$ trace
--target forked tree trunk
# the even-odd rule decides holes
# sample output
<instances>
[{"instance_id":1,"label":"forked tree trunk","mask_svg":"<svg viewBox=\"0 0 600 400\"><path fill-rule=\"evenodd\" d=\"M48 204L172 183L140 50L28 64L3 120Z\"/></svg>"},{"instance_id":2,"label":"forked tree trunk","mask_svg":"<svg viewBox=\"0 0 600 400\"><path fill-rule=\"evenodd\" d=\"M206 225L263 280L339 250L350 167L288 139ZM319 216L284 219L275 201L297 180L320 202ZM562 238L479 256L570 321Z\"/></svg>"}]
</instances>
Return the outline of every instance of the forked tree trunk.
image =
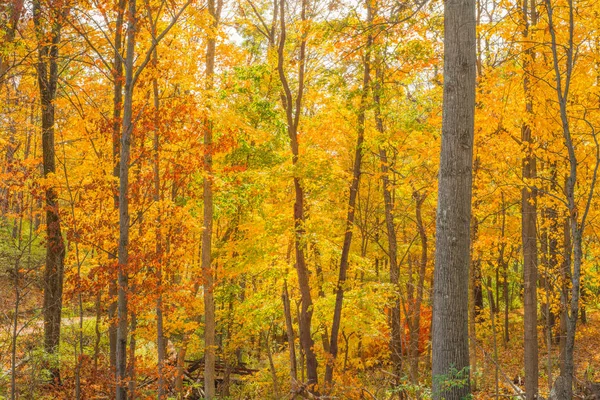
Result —
<instances>
[{"instance_id":1,"label":"forked tree trunk","mask_svg":"<svg viewBox=\"0 0 600 400\"><path fill-rule=\"evenodd\" d=\"M565 357L563 376L565 380L567 398L571 399L573 395L574 365L574 347L577 322L579 314L581 279L581 270L583 259L583 235L594 194L600 160L600 144L594 127L588 122L595 145L595 164L590 182L589 190L580 194L576 193L579 161L575 149L576 144L572 134L568 109L570 102L569 92L573 71L577 57L577 49L574 37L575 24L574 20L576 11L572 0L567 1L568 23L566 43L558 44L554 16L554 6L550 0L545 0L549 28L551 39L552 58L554 71L556 97L559 107L559 111L565 148L567 152L569 163L569 169L564 188L565 199L568 207L568 221L570 238L572 242L572 270L570 261L567 265L567 272L570 276L571 289L569 306L567 313L567 332L564 351ZM577 197L583 197L583 206L577 204ZM559 54L559 48L565 53ZM561 71L562 64L566 68Z\"/></svg>"},{"instance_id":2,"label":"forked tree trunk","mask_svg":"<svg viewBox=\"0 0 600 400\"><path fill-rule=\"evenodd\" d=\"M298 277L298 283L301 294L301 309L299 315L300 342L305 358L307 382L308 390L317 395L316 388L318 383L317 362L311 330L313 310L313 304L309 279L309 273L306 260L305 218L304 191L301 177L296 174L293 178L295 199L293 212L295 239L295 264ZM278 49L278 61L277 70L283 88L282 101L286 116L287 128L291 148L293 165L297 166L299 162L299 156L298 129L301 112L304 87L306 44L307 40L304 34L300 39L300 44L298 64L298 89L294 99L285 71L284 62L284 52L286 41L286 26L285 1L279 1L280 25L280 35ZM306 22L307 1L303 0L301 7L301 21Z\"/></svg>"},{"instance_id":3,"label":"forked tree trunk","mask_svg":"<svg viewBox=\"0 0 600 400\"><path fill-rule=\"evenodd\" d=\"M444 84L441 151L439 173L439 185L436 231L436 247L432 331L432 358L433 399L457 400L470 395L469 372L468 313L468 295L472 185L476 58L475 0L449 0L445 2L444 19Z\"/></svg>"}]
</instances>

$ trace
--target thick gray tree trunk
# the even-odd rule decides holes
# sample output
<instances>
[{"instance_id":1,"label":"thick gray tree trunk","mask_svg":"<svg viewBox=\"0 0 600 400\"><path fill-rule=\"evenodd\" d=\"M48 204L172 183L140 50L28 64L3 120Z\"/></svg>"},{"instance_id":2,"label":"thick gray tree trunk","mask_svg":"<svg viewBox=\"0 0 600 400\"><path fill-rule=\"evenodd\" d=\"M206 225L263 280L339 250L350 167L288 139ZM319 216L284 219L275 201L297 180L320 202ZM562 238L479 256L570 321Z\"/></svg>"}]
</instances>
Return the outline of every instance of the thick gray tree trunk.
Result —
<instances>
[{"instance_id":1,"label":"thick gray tree trunk","mask_svg":"<svg viewBox=\"0 0 600 400\"><path fill-rule=\"evenodd\" d=\"M432 333L432 370L434 399L459 400L469 395L470 389L468 326L468 294L472 177L476 67L475 0L448 0L445 4L444 90L441 152L439 172L439 186L437 216Z\"/></svg>"}]
</instances>

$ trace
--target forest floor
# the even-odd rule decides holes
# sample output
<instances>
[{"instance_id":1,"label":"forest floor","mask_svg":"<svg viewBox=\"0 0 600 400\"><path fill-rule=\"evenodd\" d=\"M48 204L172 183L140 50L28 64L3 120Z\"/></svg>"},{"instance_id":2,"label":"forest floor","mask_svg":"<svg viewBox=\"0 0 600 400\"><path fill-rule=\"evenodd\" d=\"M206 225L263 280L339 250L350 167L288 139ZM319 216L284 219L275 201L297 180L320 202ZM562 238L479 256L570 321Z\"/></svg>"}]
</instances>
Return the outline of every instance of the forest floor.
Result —
<instances>
[{"instance_id":1,"label":"forest floor","mask_svg":"<svg viewBox=\"0 0 600 400\"><path fill-rule=\"evenodd\" d=\"M522 310L513 310L509 318L509 331L510 337L508 343L504 342L503 331L503 326L500 321L496 325L496 336L498 356L498 383L500 396L504 397L515 394L515 387L524 391L523 377L523 361ZM582 390L586 382L600 382L600 309L587 309L587 323L578 322L575 346L575 366L576 370L575 383L577 389ZM494 354L494 341L491 327L489 323L483 323L477 335L480 343L477 350L477 363L478 367L474 375L476 382L475 398L480 399L493 398L495 395L496 365ZM548 351L544 327L538 323L539 357L539 389L542 396L546 398L550 390L549 386L548 371L551 370L551 383L555 380L560 372L560 352L558 342L552 342L550 353Z\"/></svg>"},{"instance_id":2,"label":"forest floor","mask_svg":"<svg viewBox=\"0 0 600 400\"><path fill-rule=\"evenodd\" d=\"M523 309L515 309L509 313L509 340L505 343L503 317L499 315L495 328L497 348L497 358L494 351L494 337L489 318L478 324L477 333L478 342L476 355L477 367L472 374L475 385L473 385L475 399L487 399L495 397L496 368L498 368L498 392L502 398L511 398L518 394L516 390L525 390L522 382L523 372ZM587 308L587 323L578 322L575 347L576 385L579 393L585 382L600 382L600 309ZM549 354L547 346L544 328L540 321L538 325L539 355L539 383L540 393L545 399L549 392L548 365L550 367L552 383L560 373L560 354L558 342L553 342ZM24 328L19 333L20 345L34 339L39 340L43 331L43 321L35 311L35 306L29 297L29 301L22 305L22 309L28 310L19 325ZM0 291L0 305L4 307L4 319L0 326L0 337L3 343L8 343L11 333L10 309L11 291ZM79 325L79 317L63 317L64 337L75 338L75 331ZM0 352L0 375L6 375L9 371L9 352ZM95 316L87 315L83 318L86 334L94 333ZM63 359L71 358L72 343L64 343L61 353L65 352ZM0 290L4 286L0 282Z\"/></svg>"}]
</instances>

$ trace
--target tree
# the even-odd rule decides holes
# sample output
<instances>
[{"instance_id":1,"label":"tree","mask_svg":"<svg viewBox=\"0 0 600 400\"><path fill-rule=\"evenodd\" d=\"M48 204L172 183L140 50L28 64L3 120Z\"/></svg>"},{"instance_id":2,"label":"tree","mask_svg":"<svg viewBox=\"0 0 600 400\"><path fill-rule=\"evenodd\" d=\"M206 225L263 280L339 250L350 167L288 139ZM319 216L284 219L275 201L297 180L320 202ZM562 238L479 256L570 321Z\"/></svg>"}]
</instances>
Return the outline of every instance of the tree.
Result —
<instances>
[{"instance_id":1,"label":"tree","mask_svg":"<svg viewBox=\"0 0 600 400\"><path fill-rule=\"evenodd\" d=\"M561 372L564 382L567 398L573 398L573 383L575 374L574 355L576 329L580 310L582 267L584 260L583 244L584 234L595 190L600 162L600 146L595 125L589 119L588 114L590 107L585 104L577 104L581 110L576 114L571 106L573 94L572 82L577 58L577 45L575 35L575 18L577 11L572 0L567 1L565 24L567 36L561 41L557 33L557 19L555 15L556 6L549 0L545 0L548 21L554 78L554 91L557 103L564 148L568 162L568 171L565 178L564 193L564 203L568 212L565 233L565 272L570 278L570 300L565 311L566 321L566 334L564 354L564 368ZM583 123L589 138L582 139L592 145L591 162L587 168L593 170L588 174L589 184L585 185L579 181L583 168L581 164L581 154L577 153L576 140L581 140L582 127L574 127L573 119ZM564 383L559 378L555 384ZM597 102L594 102L592 107L597 107Z\"/></svg>"},{"instance_id":2,"label":"tree","mask_svg":"<svg viewBox=\"0 0 600 400\"><path fill-rule=\"evenodd\" d=\"M362 89L358 113L357 140L355 151L352 173L352 178L348 200L348 208L346 220L346 227L340 260L338 280L336 291L336 298L331 331L330 350L331 360L326 364L325 381L327 384L331 385L333 377L333 370L338 351L338 341L344 294L344 285L346 284L349 258L354 226L356 204L360 181L364 139L367 102L370 83L370 62L371 50L373 39L371 34L369 34L366 41L366 46L365 53L363 57L363 66ZM372 20L372 8L369 1L367 1L367 21L368 25L367 29L371 28Z\"/></svg>"},{"instance_id":3,"label":"tree","mask_svg":"<svg viewBox=\"0 0 600 400\"><path fill-rule=\"evenodd\" d=\"M38 60L36 65L42 116L42 139L43 169L44 177L51 179L56 172L55 145L55 101L59 76L59 69L58 60L62 26L68 10L67 6L57 7L52 4L43 4L41 0L35 0L33 4L34 23L38 42ZM46 223L46 262L44 276L44 348L47 353L57 355L59 350L63 292L65 247L61 229L57 191L52 183L45 189ZM60 381L60 374L57 364L50 367L53 380Z\"/></svg>"},{"instance_id":4,"label":"tree","mask_svg":"<svg viewBox=\"0 0 600 400\"><path fill-rule=\"evenodd\" d=\"M461 399L469 394L468 296L471 207L476 63L475 2L471 0L463 1L448 0L444 6L444 88L442 126L442 140L438 184L438 204L436 222L436 241L432 330L432 374L434 399Z\"/></svg>"},{"instance_id":5,"label":"tree","mask_svg":"<svg viewBox=\"0 0 600 400\"><path fill-rule=\"evenodd\" d=\"M123 56L122 52L123 42L123 22L126 4L126 0L119 0L116 5L117 13L113 44L114 52L112 69L113 75L113 93L112 138L113 175L117 181L120 175L120 142L122 121L121 116L123 105ZM108 308L109 326L109 339L110 363L116 374L117 322L117 303L118 287L117 276L110 278L109 287L110 304ZM118 212L119 208L119 189L115 188L113 197L114 201L113 206ZM110 257L113 260L118 253L118 245L117 251L111 252Z\"/></svg>"},{"instance_id":6,"label":"tree","mask_svg":"<svg viewBox=\"0 0 600 400\"><path fill-rule=\"evenodd\" d=\"M296 172L293 178L295 198L293 213L295 238L294 243L296 259L295 263L301 295L300 328L300 341L302 349L306 357L306 370L309 390L313 390L318 383L317 362L311 330L311 324L313 312L313 303L305 252L306 248L305 227L306 220L305 207L305 197L301 178ZM286 42L286 24L285 1L280 1L280 34L278 48L278 59L277 70L283 91L281 99L285 112L287 128L292 154L292 162L294 166L300 164L300 157L298 137L298 129L301 115L304 87L307 39L306 32L302 32L300 38L300 44L297 80L297 88L295 97L292 93L285 69L284 53ZM301 0L301 18L303 30L306 28L308 0Z\"/></svg>"},{"instance_id":7,"label":"tree","mask_svg":"<svg viewBox=\"0 0 600 400\"><path fill-rule=\"evenodd\" d=\"M129 0L128 5L126 39L126 53L124 61L125 77L119 165L119 230L118 263L118 289L116 361L116 400L127 400L127 350L128 328L128 295L129 289L128 285L129 241L130 222L129 213L129 177L131 138L134 125L133 113L134 67L137 23L137 0Z\"/></svg>"},{"instance_id":8,"label":"tree","mask_svg":"<svg viewBox=\"0 0 600 400\"><path fill-rule=\"evenodd\" d=\"M536 399L538 391L538 372L537 303L537 270L538 266L537 247L537 206L536 201L537 192L535 185L526 184L522 189L521 203L522 227L524 305L524 342L525 386L527 399ZM522 163L522 176L524 182L533 182L537 176L535 155L533 153L533 140L530 120L533 114L533 107L529 76L533 57L533 49L529 46L525 51L523 65L523 87L526 100L526 121L522 123L521 139L525 154ZM524 22L523 36L525 41L529 40L530 32L529 26L536 24L537 14L534 0L529 5L527 0L523 0L522 15Z\"/></svg>"},{"instance_id":9,"label":"tree","mask_svg":"<svg viewBox=\"0 0 600 400\"><path fill-rule=\"evenodd\" d=\"M213 216L212 166L213 138L213 124L212 115L207 115L204 124L204 162L205 174L203 180L203 207L204 229L202 235L202 266L204 286L204 299L205 315L204 338L205 353L204 360L204 387L206 399L211 400L215 397L215 319L214 288L214 275L211 252L212 246ZM214 71L215 57L216 35L222 3L221 1L208 0L208 9L212 21L207 41L206 62L206 90L209 103L207 107L209 113L213 110L210 102L213 97L211 93L214 89Z\"/></svg>"}]
</instances>

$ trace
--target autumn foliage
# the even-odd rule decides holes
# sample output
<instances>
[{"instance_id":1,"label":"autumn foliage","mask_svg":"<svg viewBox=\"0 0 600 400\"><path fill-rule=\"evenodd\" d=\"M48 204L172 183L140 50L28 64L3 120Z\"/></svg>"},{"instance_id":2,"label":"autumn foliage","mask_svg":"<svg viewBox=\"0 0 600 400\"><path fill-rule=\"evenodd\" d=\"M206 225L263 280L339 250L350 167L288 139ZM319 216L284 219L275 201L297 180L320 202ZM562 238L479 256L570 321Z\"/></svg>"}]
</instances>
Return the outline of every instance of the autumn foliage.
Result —
<instances>
[{"instance_id":1,"label":"autumn foliage","mask_svg":"<svg viewBox=\"0 0 600 400\"><path fill-rule=\"evenodd\" d=\"M443 2L280 0L4 0L0 8L0 399L113 399L120 386L126 398L229 399L339 398L343 399L432 398L431 336L437 192L442 118L443 60ZM534 16L525 35L521 1L477 1L477 73L469 286L470 381L474 397L517 396L526 388L512 379L524 375L523 197L535 204L536 296L539 393L546 397L558 376L568 373L568 327L574 326L574 392L588 396L600 374L600 362L594 351L598 344L599 256L597 176L600 154L600 1L528 1ZM64 275L60 280L60 302L49 300L48 250L64 241ZM130 133L127 168L128 221L123 219L123 143ZM48 344L48 304L58 307L57 348ZM49 65L48 82L55 78L56 94L45 104L40 64ZM206 389L205 368L214 369L214 398ZM581 247L579 291L575 287L577 235ZM524 176L523 167L535 159L536 175ZM43 118L53 112L52 142ZM119 355L126 361L122 380L117 380ZM207 305L214 307L214 327L207 318ZM215 353L214 367L205 365L205 355ZM214 346L205 346L209 332L214 331ZM45 168L50 157L56 162L54 172ZM123 333L125 354L116 349ZM127 39L135 19L135 41ZM573 295L581 295L574 317ZM123 226L128 228L128 246L123 243ZM131 125L122 126L129 106ZM530 139L523 140L524 125L531 130ZM571 149L565 135L565 122L570 130ZM568 188L575 164L576 184ZM562 83L563 97L557 97L557 82ZM210 252L202 248L208 234Z\"/></svg>"}]
</instances>

